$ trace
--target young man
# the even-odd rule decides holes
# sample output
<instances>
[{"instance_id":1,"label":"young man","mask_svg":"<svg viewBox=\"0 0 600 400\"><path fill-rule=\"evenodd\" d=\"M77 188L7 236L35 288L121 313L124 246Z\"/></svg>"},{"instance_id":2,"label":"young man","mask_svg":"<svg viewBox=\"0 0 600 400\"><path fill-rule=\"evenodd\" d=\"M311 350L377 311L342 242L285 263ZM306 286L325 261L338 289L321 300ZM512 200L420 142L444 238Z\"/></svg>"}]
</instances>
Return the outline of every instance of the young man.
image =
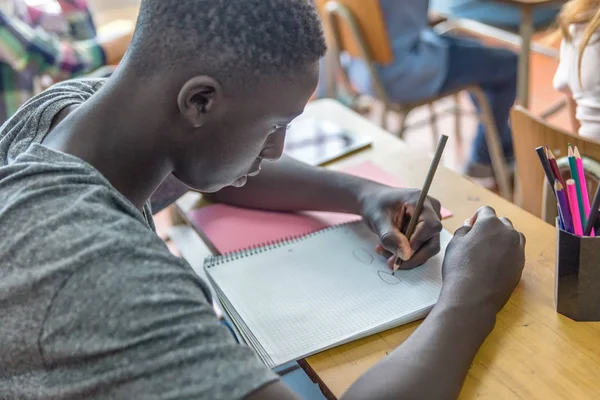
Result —
<instances>
[{"instance_id":1,"label":"young man","mask_svg":"<svg viewBox=\"0 0 600 400\"><path fill-rule=\"evenodd\" d=\"M412 211L418 192L391 188L354 177L304 165L281 156L286 126L301 112L317 84L318 60L326 50L319 20L308 0L144 0L131 48L117 72L107 81L74 81L58 84L30 101L0 131L0 272L0 301L2 349L0 356L0 397L30 399L295 399L295 395L245 346L238 344L213 313L207 287L184 261L171 255L154 231L149 201L154 192L158 208L179 196L183 184L232 204L276 210L326 210L361 214L380 236L386 251L400 250L408 268L417 266L439 250L439 202L428 201L410 245L394 223L403 204ZM444 265L444 286L440 301L418 331L407 342L359 380L347 393L347 398L449 398L458 393L475 352L494 325L495 318L519 280L524 262L523 237L486 207L457 233L447 252Z\"/></svg>"}]
</instances>

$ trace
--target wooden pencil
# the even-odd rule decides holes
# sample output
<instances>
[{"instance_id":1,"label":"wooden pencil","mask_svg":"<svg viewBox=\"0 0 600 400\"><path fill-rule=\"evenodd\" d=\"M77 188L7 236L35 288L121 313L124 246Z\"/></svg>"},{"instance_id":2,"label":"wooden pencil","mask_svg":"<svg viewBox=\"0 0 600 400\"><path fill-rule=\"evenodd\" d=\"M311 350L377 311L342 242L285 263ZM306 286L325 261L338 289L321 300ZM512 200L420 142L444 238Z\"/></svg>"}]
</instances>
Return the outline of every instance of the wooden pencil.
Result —
<instances>
[{"instance_id":1,"label":"wooden pencil","mask_svg":"<svg viewBox=\"0 0 600 400\"><path fill-rule=\"evenodd\" d=\"M593 200L590 213L585 226L584 235L589 236L597 220L600 206L600 180L598 183L598 187Z\"/></svg>"},{"instance_id":2,"label":"wooden pencil","mask_svg":"<svg viewBox=\"0 0 600 400\"><path fill-rule=\"evenodd\" d=\"M448 135L442 135L437 146L434 157L428 171L424 184L408 226L405 235L409 242L414 231L418 222L424 203L427 198L429 190L442 157L445 146L448 139ZM399 268L402 260L399 256L399 249L395 256L393 268L393 274L395 274Z\"/></svg>"},{"instance_id":3,"label":"wooden pencil","mask_svg":"<svg viewBox=\"0 0 600 400\"><path fill-rule=\"evenodd\" d=\"M584 226L586 222L586 217L584 207L582 190L581 185L581 180L577 168L577 163L574 154L573 148L570 143L568 146L568 158L572 179L575 184L575 192L573 193L569 191L570 204L574 203L578 205L579 211L578 215L579 215L581 226ZM572 194L576 194L577 199L576 203L572 197ZM575 218L574 214L572 218Z\"/></svg>"},{"instance_id":4,"label":"wooden pencil","mask_svg":"<svg viewBox=\"0 0 600 400\"><path fill-rule=\"evenodd\" d=\"M556 179L560 182L563 187L565 187L565 182L563 177L558 166L557 161L552 151L546 146L545 145L546 154L551 168L554 174Z\"/></svg>"},{"instance_id":5,"label":"wooden pencil","mask_svg":"<svg viewBox=\"0 0 600 400\"><path fill-rule=\"evenodd\" d=\"M582 196L583 200L584 215L584 219L583 226L585 226L590 212L590 201L585 174L583 163L580 153L577 147L575 145L574 150L574 154L576 162L577 167L578 175L580 179ZM595 232L592 230L588 236L595 236Z\"/></svg>"},{"instance_id":6,"label":"wooden pencil","mask_svg":"<svg viewBox=\"0 0 600 400\"><path fill-rule=\"evenodd\" d=\"M568 232L573 233L573 224L570 211L565 188L563 186L558 180L555 180L554 188L556 196L558 200L558 212L563 222L564 230Z\"/></svg>"},{"instance_id":7,"label":"wooden pencil","mask_svg":"<svg viewBox=\"0 0 600 400\"><path fill-rule=\"evenodd\" d=\"M549 188L553 188L554 182L556 178L553 172L547 157L546 152L543 146L536 147L536 152L539 158L543 169L549 184Z\"/></svg>"}]
</instances>

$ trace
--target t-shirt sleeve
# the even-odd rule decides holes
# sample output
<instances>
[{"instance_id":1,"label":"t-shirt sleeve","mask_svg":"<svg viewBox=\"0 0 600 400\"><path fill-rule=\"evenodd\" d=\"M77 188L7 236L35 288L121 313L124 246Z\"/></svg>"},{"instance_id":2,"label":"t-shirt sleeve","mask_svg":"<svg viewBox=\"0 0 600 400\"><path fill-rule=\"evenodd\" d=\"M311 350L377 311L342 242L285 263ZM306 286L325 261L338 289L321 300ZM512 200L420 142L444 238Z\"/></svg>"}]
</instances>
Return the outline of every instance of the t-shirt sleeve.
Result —
<instances>
[{"instance_id":1,"label":"t-shirt sleeve","mask_svg":"<svg viewBox=\"0 0 600 400\"><path fill-rule=\"evenodd\" d=\"M206 287L185 262L167 254L124 254L120 257L110 256L114 260L121 257L121 262L98 262L80 269L67 279L50 306L40 337L40 351L48 372L43 391L73 398L100 399L238 399L277 379L276 375L261 363L250 348L236 342L228 329L219 322L209 301Z\"/></svg>"}]
</instances>

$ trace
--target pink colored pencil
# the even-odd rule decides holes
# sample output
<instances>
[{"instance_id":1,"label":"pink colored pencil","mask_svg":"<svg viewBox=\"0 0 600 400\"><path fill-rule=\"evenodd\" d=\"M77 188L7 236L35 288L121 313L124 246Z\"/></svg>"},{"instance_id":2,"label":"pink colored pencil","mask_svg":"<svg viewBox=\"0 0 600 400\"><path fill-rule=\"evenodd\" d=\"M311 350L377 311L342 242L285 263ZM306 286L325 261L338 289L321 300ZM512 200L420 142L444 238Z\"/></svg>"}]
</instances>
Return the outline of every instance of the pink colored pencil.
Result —
<instances>
[{"instance_id":1,"label":"pink colored pencil","mask_svg":"<svg viewBox=\"0 0 600 400\"><path fill-rule=\"evenodd\" d=\"M577 168L580 179L582 196L585 215L585 221L589 218L591 208L590 206L589 193L587 187L582 159L579 150L575 145L574 150L574 154L576 161ZM589 236L596 236L593 229Z\"/></svg>"},{"instance_id":2,"label":"pink colored pencil","mask_svg":"<svg viewBox=\"0 0 600 400\"><path fill-rule=\"evenodd\" d=\"M570 179L566 181L567 189L569 197L569 205L573 222L574 231L575 235L583 236L583 231L579 209L576 185L574 179Z\"/></svg>"}]
</instances>

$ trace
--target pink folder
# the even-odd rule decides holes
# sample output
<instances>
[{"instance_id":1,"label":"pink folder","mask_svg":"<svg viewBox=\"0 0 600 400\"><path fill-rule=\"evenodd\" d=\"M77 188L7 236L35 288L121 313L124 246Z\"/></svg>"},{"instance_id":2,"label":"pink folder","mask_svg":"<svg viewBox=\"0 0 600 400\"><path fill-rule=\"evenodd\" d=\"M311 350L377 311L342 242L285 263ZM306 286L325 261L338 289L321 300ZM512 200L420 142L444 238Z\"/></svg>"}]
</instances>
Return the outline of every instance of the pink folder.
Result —
<instances>
[{"instance_id":1,"label":"pink folder","mask_svg":"<svg viewBox=\"0 0 600 400\"><path fill-rule=\"evenodd\" d=\"M214 204L191 211L188 216L197 229L201 230L219 252L224 253L261 245L303 235L331 226L361 219L356 215L322 212L289 213L273 212L240 208L221 204ZM396 187L403 187L402 183L396 178L369 162L365 162L345 169L344 172ZM450 211L442 208L442 218L446 218L452 215Z\"/></svg>"}]
</instances>

